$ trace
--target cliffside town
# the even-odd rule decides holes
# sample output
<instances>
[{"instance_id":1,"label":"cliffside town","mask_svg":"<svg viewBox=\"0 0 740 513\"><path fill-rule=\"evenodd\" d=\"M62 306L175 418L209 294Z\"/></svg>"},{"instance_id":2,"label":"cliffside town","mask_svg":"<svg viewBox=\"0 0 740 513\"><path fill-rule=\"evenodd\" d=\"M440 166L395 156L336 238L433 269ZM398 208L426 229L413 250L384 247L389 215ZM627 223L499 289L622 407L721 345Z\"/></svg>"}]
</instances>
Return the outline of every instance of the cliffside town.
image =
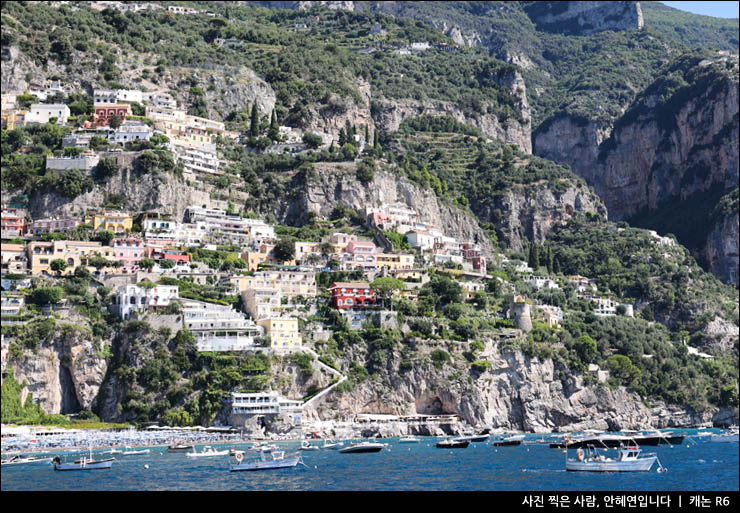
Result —
<instances>
[{"instance_id":1,"label":"cliffside town","mask_svg":"<svg viewBox=\"0 0 740 513\"><path fill-rule=\"evenodd\" d=\"M472 36L466 5L443 13L432 26L407 20L409 6L346 2L249 2L249 6L212 1L196 8L164 3L45 2L13 6L3 13L2 72L2 380L22 385L18 404L38 405L46 416L97 416L101 421L185 426L230 425L252 432L296 435L309 428L327 435L447 434L468 427L539 432L733 424L738 419L737 158L737 52L682 53L665 64L670 73L621 98L620 115L584 117L566 109L543 120L543 113L557 110L537 67L542 48L504 60L492 34ZM492 2L484 16L517 18L547 46L556 38L653 37L638 2L525 2L520 6ZM55 28L46 45L30 45L42 20ZM75 19L105 35L100 40L77 32ZM168 48L157 51L138 31L145 31ZM687 205L701 209L702 217L676 213ZM436 6L415 15L426 22Z\"/></svg>"}]
</instances>

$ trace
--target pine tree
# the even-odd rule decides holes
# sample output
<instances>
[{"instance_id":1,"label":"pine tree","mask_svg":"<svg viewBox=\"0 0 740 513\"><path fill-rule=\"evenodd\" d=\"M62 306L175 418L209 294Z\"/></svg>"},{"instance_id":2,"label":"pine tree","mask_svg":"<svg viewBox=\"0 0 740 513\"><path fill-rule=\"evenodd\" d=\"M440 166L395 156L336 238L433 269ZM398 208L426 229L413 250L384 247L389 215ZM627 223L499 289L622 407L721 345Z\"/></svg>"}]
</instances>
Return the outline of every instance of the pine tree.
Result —
<instances>
[{"instance_id":1,"label":"pine tree","mask_svg":"<svg viewBox=\"0 0 740 513\"><path fill-rule=\"evenodd\" d=\"M553 272L553 257L552 252L550 247L548 246L546 249L546 265L547 269L550 274Z\"/></svg>"},{"instance_id":2,"label":"pine tree","mask_svg":"<svg viewBox=\"0 0 740 513\"><path fill-rule=\"evenodd\" d=\"M529 249L528 266L535 271L539 268L539 258L538 251L537 247L535 243L531 243Z\"/></svg>"},{"instance_id":3,"label":"pine tree","mask_svg":"<svg viewBox=\"0 0 740 513\"><path fill-rule=\"evenodd\" d=\"M338 143L341 149L347 142L347 136L344 128L341 128L339 134L339 138Z\"/></svg>"},{"instance_id":4,"label":"pine tree","mask_svg":"<svg viewBox=\"0 0 740 513\"><path fill-rule=\"evenodd\" d=\"M255 101L252 107L251 115L250 132L250 138L255 141L259 135L259 124L258 111L257 106Z\"/></svg>"},{"instance_id":5,"label":"pine tree","mask_svg":"<svg viewBox=\"0 0 740 513\"><path fill-rule=\"evenodd\" d=\"M274 141L278 141L280 138L279 126L276 119L275 110L272 110L270 126L268 134L269 138Z\"/></svg>"},{"instance_id":6,"label":"pine tree","mask_svg":"<svg viewBox=\"0 0 740 513\"><path fill-rule=\"evenodd\" d=\"M370 142L369 136L369 132L368 125L365 125L365 133L364 138L366 143L369 144Z\"/></svg>"},{"instance_id":7,"label":"pine tree","mask_svg":"<svg viewBox=\"0 0 740 513\"><path fill-rule=\"evenodd\" d=\"M561 269L559 261L557 257L554 257L553 260L553 271L555 274L559 274L561 273Z\"/></svg>"},{"instance_id":8,"label":"pine tree","mask_svg":"<svg viewBox=\"0 0 740 513\"><path fill-rule=\"evenodd\" d=\"M373 138L373 146L374 150L379 150L378 139L377 129L374 131Z\"/></svg>"}]
</instances>

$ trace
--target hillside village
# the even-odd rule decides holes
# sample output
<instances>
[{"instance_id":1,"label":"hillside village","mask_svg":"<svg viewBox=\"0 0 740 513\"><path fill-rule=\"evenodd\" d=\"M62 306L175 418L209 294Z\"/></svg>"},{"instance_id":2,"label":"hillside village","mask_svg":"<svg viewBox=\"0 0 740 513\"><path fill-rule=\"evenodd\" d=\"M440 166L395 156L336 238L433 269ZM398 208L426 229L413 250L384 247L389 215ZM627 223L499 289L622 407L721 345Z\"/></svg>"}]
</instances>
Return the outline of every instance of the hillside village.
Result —
<instances>
[{"instance_id":1,"label":"hillside village","mask_svg":"<svg viewBox=\"0 0 740 513\"><path fill-rule=\"evenodd\" d=\"M13 173L22 173L24 159L43 158L41 185L65 200L52 216L32 217L40 209L27 190L2 191L2 379L38 348L28 335L50 327L83 332L113 371L119 409L89 397L66 403L44 399L41 406L58 414L93 409L103 417L183 425L223 422L245 429L267 413L288 423L283 432L321 423L321 399L348 392L384 366L378 360L401 346L401 369L409 370L421 360L440 370L451 359L449 347L458 347L464 363L476 379L488 372L499 350L521 350L534 360L558 357L579 372L580 385L616 389L637 384L635 365L612 345L597 343L582 330L565 346L560 337L568 320L623 319L647 333L662 330L655 339L682 352L690 336L685 332L677 343L653 313L653 306L622 289L605 287L596 277L567 272L575 265L554 255L551 246L531 240L520 252L477 236L462 237L407 201L365 203L362 209L339 204L326 216L308 213L309 227L283 224L254 206L265 199L246 191L250 174L234 155L282 158L322 154L327 161L351 163L361 184L372 180L375 158L381 156L377 130L347 122L326 132L279 125L274 111L259 111L256 100L239 114L245 119L213 119L192 113L200 87L190 84L190 99L167 88L113 88L102 82L88 89L68 85L60 78L36 81L32 76L27 90L2 91L3 144L13 149ZM121 350L135 343L159 335L164 346L186 347L192 369L202 365L220 376L219 363L235 355L244 380L218 387L194 372L208 390L232 390L205 403L181 379L152 377L157 372L146 370L147 394L154 394L160 381L167 406L144 407L141 392L120 384L145 381ZM132 177L168 174L194 192L182 207L151 209L113 193L91 208L70 204L122 173ZM647 240L657 265L693 275L675 238L649 230L631 230ZM215 12L172 5L99 1L90 3L95 11L167 11L176 16L216 16ZM369 45L358 52L388 51L396 55L459 51L457 45L447 42L409 42L402 46ZM481 420L419 400L418 419L437 414L436 422ZM338 361L353 352L359 340L369 345L365 365ZM712 366L719 356L688 347L689 356ZM348 416L359 422L381 419L382 407ZM265 369L291 362L303 372L270 373ZM502 149L512 169L529 160ZM282 177L308 176L317 169L285 169ZM307 30L319 17L307 16L293 26L295 31ZM241 47L240 39L216 38L215 47ZM604 228L616 237L628 228L611 223ZM469 215L467 200L458 198L454 207ZM153 349L158 366L171 353ZM564 208L565 217L551 224L562 227L574 213ZM373 23L370 36L384 36L384 27ZM38 156L39 140L49 141L45 154ZM586 213L587 222L602 222L598 214ZM629 356L649 360L660 351L655 352ZM291 398L277 393L278 388L292 392ZM49 2L54 8L74 2Z\"/></svg>"}]
</instances>

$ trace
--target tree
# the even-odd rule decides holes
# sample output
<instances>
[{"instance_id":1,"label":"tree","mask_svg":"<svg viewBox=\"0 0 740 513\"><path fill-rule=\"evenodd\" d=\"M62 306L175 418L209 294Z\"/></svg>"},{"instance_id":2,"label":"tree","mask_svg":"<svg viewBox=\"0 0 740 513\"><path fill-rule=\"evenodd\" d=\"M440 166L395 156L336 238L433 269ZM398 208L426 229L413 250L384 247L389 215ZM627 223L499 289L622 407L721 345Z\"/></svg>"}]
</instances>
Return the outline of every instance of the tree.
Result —
<instances>
[{"instance_id":1,"label":"tree","mask_svg":"<svg viewBox=\"0 0 740 513\"><path fill-rule=\"evenodd\" d=\"M275 111L273 108L272 112L270 125L268 133L268 137L274 141L278 141L280 138L279 126L276 117Z\"/></svg>"},{"instance_id":2,"label":"tree","mask_svg":"<svg viewBox=\"0 0 740 513\"><path fill-rule=\"evenodd\" d=\"M259 123L258 108L255 100L252 106L250 124L250 139L255 142L259 136L259 132L260 128Z\"/></svg>"},{"instance_id":3,"label":"tree","mask_svg":"<svg viewBox=\"0 0 740 513\"><path fill-rule=\"evenodd\" d=\"M530 244L528 260L528 265L533 271L537 271L539 267L539 259L538 248L534 242Z\"/></svg>"},{"instance_id":4,"label":"tree","mask_svg":"<svg viewBox=\"0 0 740 513\"><path fill-rule=\"evenodd\" d=\"M597 343L588 335L584 334L577 339L574 345L575 350L582 362L586 363L586 364L595 362L598 356Z\"/></svg>"},{"instance_id":5,"label":"tree","mask_svg":"<svg viewBox=\"0 0 740 513\"><path fill-rule=\"evenodd\" d=\"M52 271L56 272L58 276L61 276L62 272L67 269L68 263L63 259L59 258L51 261L50 263L50 267Z\"/></svg>"},{"instance_id":6,"label":"tree","mask_svg":"<svg viewBox=\"0 0 740 513\"><path fill-rule=\"evenodd\" d=\"M302 140L306 146L310 149L317 149L323 144L323 140L321 136L317 134L310 132L305 132L302 138Z\"/></svg>"},{"instance_id":7,"label":"tree","mask_svg":"<svg viewBox=\"0 0 740 513\"><path fill-rule=\"evenodd\" d=\"M344 128L341 128L339 132L338 141L338 145L339 147L343 147L348 141Z\"/></svg>"},{"instance_id":8,"label":"tree","mask_svg":"<svg viewBox=\"0 0 740 513\"><path fill-rule=\"evenodd\" d=\"M116 114L115 114L110 118L109 123L110 128L115 130L116 129L120 127L122 123L122 119L120 115Z\"/></svg>"},{"instance_id":9,"label":"tree","mask_svg":"<svg viewBox=\"0 0 740 513\"><path fill-rule=\"evenodd\" d=\"M274 254L275 258L279 261L289 261L294 259L295 255L295 244L293 240L288 238L281 238L276 244L274 250Z\"/></svg>"},{"instance_id":10,"label":"tree","mask_svg":"<svg viewBox=\"0 0 740 513\"><path fill-rule=\"evenodd\" d=\"M139 267L143 269L145 269L150 272L156 264L156 263L153 259L146 257L142 258L139 262Z\"/></svg>"},{"instance_id":11,"label":"tree","mask_svg":"<svg viewBox=\"0 0 740 513\"><path fill-rule=\"evenodd\" d=\"M389 300L390 309L392 312L392 296L395 291L401 291L405 289L405 283L401 280L395 278L385 277L381 277L374 280L371 284L371 289L375 291L383 300L385 306L385 299Z\"/></svg>"},{"instance_id":12,"label":"tree","mask_svg":"<svg viewBox=\"0 0 740 513\"><path fill-rule=\"evenodd\" d=\"M377 129L376 129L373 134L373 148L374 150L378 150L379 149L378 140L378 136Z\"/></svg>"},{"instance_id":13,"label":"tree","mask_svg":"<svg viewBox=\"0 0 740 513\"><path fill-rule=\"evenodd\" d=\"M99 241L104 246L109 246L112 241L115 237L115 233L109 230L102 230L97 232L93 238L95 241Z\"/></svg>"},{"instance_id":14,"label":"tree","mask_svg":"<svg viewBox=\"0 0 740 513\"><path fill-rule=\"evenodd\" d=\"M103 268L111 266L112 262L101 256L96 255L95 257L89 258L87 264L93 267L98 271Z\"/></svg>"},{"instance_id":15,"label":"tree","mask_svg":"<svg viewBox=\"0 0 740 513\"><path fill-rule=\"evenodd\" d=\"M63 288L56 286L53 287L41 287L34 290L31 296L34 304L41 306L59 303L64 296Z\"/></svg>"},{"instance_id":16,"label":"tree","mask_svg":"<svg viewBox=\"0 0 740 513\"><path fill-rule=\"evenodd\" d=\"M94 172L96 177L100 178L104 178L112 176L118 173L119 167L116 160L112 158L101 158L96 167Z\"/></svg>"}]
</instances>

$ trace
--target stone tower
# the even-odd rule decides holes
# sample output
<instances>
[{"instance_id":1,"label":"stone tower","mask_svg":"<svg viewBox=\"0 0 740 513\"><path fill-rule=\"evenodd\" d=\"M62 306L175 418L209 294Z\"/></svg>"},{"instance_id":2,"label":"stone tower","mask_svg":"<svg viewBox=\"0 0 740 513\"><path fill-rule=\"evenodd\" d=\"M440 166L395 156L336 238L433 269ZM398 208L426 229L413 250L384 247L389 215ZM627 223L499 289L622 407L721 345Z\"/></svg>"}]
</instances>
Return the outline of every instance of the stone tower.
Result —
<instances>
[{"instance_id":1,"label":"stone tower","mask_svg":"<svg viewBox=\"0 0 740 513\"><path fill-rule=\"evenodd\" d=\"M509 317L515 320L517 327L523 331L528 332L532 330L532 324L530 310L530 306L522 296L514 296L512 299L509 310Z\"/></svg>"}]
</instances>

